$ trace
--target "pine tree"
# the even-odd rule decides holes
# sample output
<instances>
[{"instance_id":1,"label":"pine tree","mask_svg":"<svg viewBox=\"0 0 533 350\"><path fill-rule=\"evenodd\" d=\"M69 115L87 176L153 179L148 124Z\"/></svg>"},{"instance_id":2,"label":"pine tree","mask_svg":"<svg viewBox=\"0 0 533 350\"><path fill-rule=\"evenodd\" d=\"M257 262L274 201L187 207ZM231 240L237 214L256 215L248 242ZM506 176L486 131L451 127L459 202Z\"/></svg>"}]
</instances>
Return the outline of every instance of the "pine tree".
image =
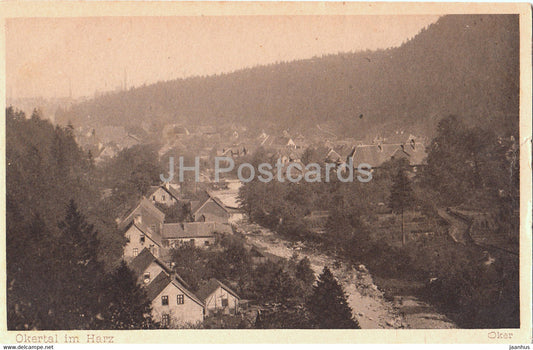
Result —
<instances>
[{"instance_id":1,"label":"pine tree","mask_svg":"<svg viewBox=\"0 0 533 350\"><path fill-rule=\"evenodd\" d=\"M315 275L311 267L311 265L310 261L308 257L305 257L299 261L296 266L295 277L301 280L306 284L310 286L311 285L312 285L315 280Z\"/></svg>"},{"instance_id":2,"label":"pine tree","mask_svg":"<svg viewBox=\"0 0 533 350\"><path fill-rule=\"evenodd\" d=\"M288 272L283 269L284 268L279 268L271 280L269 286L270 297L273 302L282 303L287 303L291 299L301 294L298 286Z\"/></svg>"},{"instance_id":3,"label":"pine tree","mask_svg":"<svg viewBox=\"0 0 533 350\"><path fill-rule=\"evenodd\" d=\"M316 285L313 288L313 292L306 304L306 306L310 313L313 324L318 328L325 329L359 329L360 327L357 321L352 317L352 310L348 304L344 290L334 277L328 267L324 267L322 274L318 278Z\"/></svg>"},{"instance_id":4,"label":"pine tree","mask_svg":"<svg viewBox=\"0 0 533 350\"><path fill-rule=\"evenodd\" d=\"M137 283L134 273L128 267L123 260L121 264L106 280L103 292L106 294L104 302L106 306L100 318L102 322L98 326L103 329L145 329L154 328L154 324L151 317L151 303L147 298L145 292Z\"/></svg>"},{"instance_id":5,"label":"pine tree","mask_svg":"<svg viewBox=\"0 0 533 350\"><path fill-rule=\"evenodd\" d=\"M57 286L61 299L57 300L57 309L64 324L65 329L89 329L93 327L96 315L100 312L99 287L102 280L103 271L101 263L97 259L98 242L97 234L92 225L88 224L84 216L79 212L74 200L70 200L65 218L59 225L61 233L59 249L57 253L58 273L61 284Z\"/></svg>"},{"instance_id":6,"label":"pine tree","mask_svg":"<svg viewBox=\"0 0 533 350\"><path fill-rule=\"evenodd\" d=\"M404 211L409 208L413 207L414 194L409 180L406 174L404 167L400 166L396 175L393 179L393 183L391 189L391 193L389 199L389 206L394 213L401 215L401 225L402 245L405 245L406 239L404 229Z\"/></svg>"}]
</instances>

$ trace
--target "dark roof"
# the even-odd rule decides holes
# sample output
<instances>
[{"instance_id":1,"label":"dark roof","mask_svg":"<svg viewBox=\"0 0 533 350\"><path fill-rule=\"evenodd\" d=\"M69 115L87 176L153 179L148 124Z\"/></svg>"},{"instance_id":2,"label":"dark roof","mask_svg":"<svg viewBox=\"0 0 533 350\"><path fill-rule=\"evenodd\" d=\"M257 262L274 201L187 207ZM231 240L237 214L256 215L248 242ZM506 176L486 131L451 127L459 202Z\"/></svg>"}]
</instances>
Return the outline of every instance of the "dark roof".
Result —
<instances>
[{"instance_id":1,"label":"dark roof","mask_svg":"<svg viewBox=\"0 0 533 350\"><path fill-rule=\"evenodd\" d=\"M231 294L238 299L240 299L240 297L230 288L218 280L214 278L213 278L208 281L208 282L201 286L198 292L197 293L198 297L205 303L207 298L220 287L227 291L227 292Z\"/></svg>"},{"instance_id":2,"label":"dark roof","mask_svg":"<svg viewBox=\"0 0 533 350\"><path fill-rule=\"evenodd\" d=\"M160 246L162 245L161 238L159 234L155 233L147 226L142 223L132 221L130 225L127 226L127 230L128 228L133 225L134 226L139 230L147 237L154 242Z\"/></svg>"},{"instance_id":3,"label":"dark roof","mask_svg":"<svg viewBox=\"0 0 533 350\"><path fill-rule=\"evenodd\" d=\"M191 211L194 216L199 209L200 209L211 200L224 210L226 213L230 213L226 207L219 198L216 197L206 191L208 197L204 202L200 204L196 204L196 201L192 201L191 204ZM194 208L192 207L193 203L194 202L195 206Z\"/></svg>"},{"instance_id":4,"label":"dark roof","mask_svg":"<svg viewBox=\"0 0 533 350\"><path fill-rule=\"evenodd\" d=\"M119 225L119 228L123 229L129 225L134 218L134 214L139 213L139 210L141 216L149 214L157 218L160 222L164 222L165 214L152 204L152 202L143 197L137 206L129 212L129 214L123 219Z\"/></svg>"},{"instance_id":5,"label":"dark roof","mask_svg":"<svg viewBox=\"0 0 533 350\"><path fill-rule=\"evenodd\" d=\"M250 250L250 254L252 255L252 257L266 258L266 257L257 247L253 246L252 247Z\"/></svg>"},{"instance_id":6,"label":"dark roof","mask_svg":"<svg viewBox=\"0 0 533 350\"><path fill-rule=\"evenodd\" d=\"M300 161L293 161L284 164L281 169L281 173L285 176L288 176L290 171L290 177L295 178L306 173L306 166ZM293 165L289 168L290 164L297 164L298 166Z\"/></svg>"},{"instance_id":7,"label":"dark roof","mask_svg":"<svg viewBox=\"0 0 533 350\"><path fill-rule=\"evenodd\" d=\"M173 275L176 280L187 288L189 288L188 283L180 276L174 272L163 262L157 258L145 247L130 263L130 267L134 272L137 277L141 275L148 267L152 262L156 262L160 266L162 267L165 272L169 275Z\"/></svg>"},{"instance_id":8,"label":"dark roof","mask_svg":"<svg viewBox=\"0 0 533 350\"><path fill-rule=\"evenodd\" d=\"M147 193L147 197L149 197L153 195L161 186L150 186L149 191Z\"/></svg>"},{"instance_id":9,"label":"dark roof","mask_svg":"<svg viewBox=\"0 0 533 350\"><path fill-rule=\"evenodd\" d=\"M205 202L194 200L192 201L190 201L191 208L191 212L193 213Z\"/></svg>"},{"instance_id":10,"label":"dark roof","mask_svg":"<svg viewBox=\"0 0 533 350\"><path fill-rule=\"evenodd\" d=\"M124 228L121 223L120 229L121 228L125 232L129 230L132 226L139 230L142 233L149 239L155 243L159 246L162 246L161 237L159 234L155 233L147 226L140 222L136 222L132 219Z\"/></svg>"},{"instance_id":11,"label":"dark roof","mask_svg":"<svg viewBox=\"0 0 533 350\"><path fill-rule=\"evenodd\" d=\"M223 203L218 197L214 196L210 193L208 192L209 197L224 210L224 211L229 212L226 207Z\"/></svg>"},{"instance_id":12,"label":"dark roof","mask_svg":"<svg viewBox=\"0 0 533 350\"><path fill-rule=\"evenodd\" d=\"M182 285L179 281L175 279L170 277L163 272L161 272L146 288L146 293L149 300L152 301L171 283L191 299L200 305L204 307L204 303L195 295Z\"/></svg>"},{"instance_id":13,"label":"dark roof","mask_svg":"<svg viewBox=\"0 0 533 350\"><path fill-rule=\"evenodd\" d=\"M130 262L130 267L134 272L137 277L141 275L148 267L151 263L155 262L159 265L169 274L171 273L170 269L161 261L154 256L146 247Z\"/></svg>"},{"instance_id":14,"label":"dark roof","mask_svg":"<svg viewBox=\"0 0 533 350\"><path fill-rule=\"evenodd\" d=\"M177 200L179 200L179 194L174 188L170 186L167 188L163 186L167 192Z\"/></svg>"},{"instance_id":15,"label":"dark roof","mask_svg":"<svg viewBox=\"0 0 533 350\"><path fill-rule=\"evenodd\" d=\"M164 185L161 185L157 186L150 186L150 189L148 193L148 197L149 197L154 194L157 190L161 188L162 189L177 200L179 200L179 194L175 189L170 186L168 186L168 188Z\"/></svg>"},{"instance_id":16,"label":"dark roof","mask_svg":"<svg viewBox=\"0 0 533 350\"><path fill-rule=\"evenodd\" d=\"M409 159L410 166L423 165L426 155L425 146L421 143L408 143L406 144L383 144L361 145L357 145L353 153L353 164L355 168L362 163L370 164L373 168L381 166L385 162L389 160L394 156L397 156L402 153Z\"/></svg>"},{"instance_id":17,"label":"dark roof","mask_svg":"<svg viewBox=\"0 0 533 350\"><path fill-rule=\"evenodd\" d=\"M301 158L303 154L303 150L301 150L290 148L283 148L279 150L278 151L275 156L276 158L280 158L284 156L292 160L296 160L301 159Z\"/></svg>"},{"instance_id":18,"label":"dark roof","mask_svg":"<svg viewBox=\"0 0 533 350\"><path fill-rule=\"evenodd\" d=\"M167 239L170 238L180 238L184 236L185 235L184 224L182 223L166 223L164 224L163 225L162 232L163 238Z\"/></svg>"},{"instance_id":19,"label":"dark roof","mask_svg":"<svg viewBox=\"0 0 533 350\"><path fill-rule=\"evenodd\" d=\"M184 223L173 223L163 224L163 229L162 233L164 239L187 238L193 238L210 237L214 236L214 232L223 233L228 233L232 231L230 225L213 222L186 222Z\"/></svg>"},{"instance_id":20,"label":"dark roof","mask_svg":"<svg viewBox=\"0 0 533 350\"><path fill-rule=\"evenodd\" d=\"M275 138L274 142L279 145L284 145L282 146L288 145L291 141L294 142L291 137L285 136L279 136Z\"/></svg>"},{"instance_id":21,"label":"dark roof","mask_svg":"<svg viewBox=\"0 0 533 350\"><path fill-rule=\"evenodd\" d=\"M385 162L391 159L392 155L400 146L399 144L381 144L379 145L374 144L370 145L361 145L356 147L354 152L353 159L353 166L356 167L363 163L369 164L373 168L381 166Z\"/></svg>"},{"instance_id":22,"label":"dark roof","mask_svg":"<svg viewBox=\"0 0 533 350\"><path fill-rule=\"evenodd\" d=\"M146 292L147 296L150 301L154 300L164 289L170 282L171 284L171 278L163 272L162 272L147 286L146 287Z\"/></svg>"}]
</instances>

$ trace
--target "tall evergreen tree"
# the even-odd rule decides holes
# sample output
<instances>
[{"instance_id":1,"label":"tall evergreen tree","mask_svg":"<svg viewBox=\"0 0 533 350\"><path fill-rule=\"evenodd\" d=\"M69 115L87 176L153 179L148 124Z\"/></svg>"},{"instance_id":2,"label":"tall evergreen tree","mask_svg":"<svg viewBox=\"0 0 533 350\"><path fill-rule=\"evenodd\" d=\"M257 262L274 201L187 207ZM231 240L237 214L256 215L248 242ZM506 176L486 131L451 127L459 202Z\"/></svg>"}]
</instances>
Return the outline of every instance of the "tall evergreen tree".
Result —
<instances>
[{"instance_id":1,"label":"tall evergreen tree","mask_svg":"<svg viewBox=\"0 0 533 350\"><path fill-rule=\"evenodd\" d=\"M393 179L393 182L389 199L389 206L395 214L401 214L401 225L402 245L405 245L406 239L404 229L404 211L413 206L414 194L409 180L406 174L406 171L404 167L399 167L396 175Z\"/></svg>"},{"instance_id":2,"label":"tall evergreen tree","mask_svg":"<svg viewBox=\"0 0 533 350\"><path fill-rule=\"evenodd\" d=\"M97 327L104 329L145 329L154 328L155 325L151 317L151 302L147 299L145 291L137 284L135 275L128 267L123 260L120 265L113 273L109 275L104 286L104 290L106 294L104 301L106 307L98 319L101 321Z\"/></svg>"},{"instance_id":3,"label":"tall evergreen tree","mask_svg":"<svg viewBox=\"0 0 533 350\"><path fill-rule=\"evenodd\" d=\"M57 316L64 320L64 329L89 329L94 326L95 318L100 311L99 288L103 275L103 268L97 257L98 242L97 234L92 225L87 223L85 218L81 213L72 199L68 206L65 218L59 225L61 234L58 254L61 271L58 276L62 284L58 286L62 292L62 298L57 301L57 308L61 314Z\"/></svg>"},{"instance_id":4,"label":"tall evergreen tree","mask_svg":"<svg viewBox=\"0 0 533 350\"><path fill-rule=\"evenodd\" d=\"M313 292L306 304L307 308L310 312L312 321L315 327L323 329L347 329L360 328L359 323L352 317L352 310L348 304L345 293L341 285L337 281L327 266L323 270L322 274L319 276L316 284L313 288Z\"/></svg>"}]
</instances>

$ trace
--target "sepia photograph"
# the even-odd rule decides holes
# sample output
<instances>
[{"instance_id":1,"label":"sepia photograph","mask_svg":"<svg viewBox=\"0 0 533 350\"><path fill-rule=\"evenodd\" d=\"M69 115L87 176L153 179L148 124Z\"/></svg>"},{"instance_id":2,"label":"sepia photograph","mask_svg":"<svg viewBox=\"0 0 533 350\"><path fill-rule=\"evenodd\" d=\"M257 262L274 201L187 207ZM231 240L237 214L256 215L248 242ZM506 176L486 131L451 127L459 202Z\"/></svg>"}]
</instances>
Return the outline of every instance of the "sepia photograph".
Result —
<instances>
[{"instance_id":1,"label":"sepia photograph","mask_svg":"<svg viewBox=\"0 0 533 350\"><path fill-rule=\"evenodd\" d=\"M528 6L468 11L428 5L428 11L361 10L338 3L322 8L320 3L275 12L284 4L254 5L199 5L193 8L146 11L73 11L66 15L51 12L52 2L43 14L18 12L4 16L3 53L5 63L4 200L4 302L7 344L146 342L128 339L128 333L98 333L130 329L132 336L166 330L157 342L181 342L171 334L211 334L209 330L358 330L344 341L357 342L359 330L380 330L381 343L387 331L408 332L412 330L482 331L476 341L517 343L531 340L531 89L531 43L531 11Z\"/></svg>"}]
</instances>

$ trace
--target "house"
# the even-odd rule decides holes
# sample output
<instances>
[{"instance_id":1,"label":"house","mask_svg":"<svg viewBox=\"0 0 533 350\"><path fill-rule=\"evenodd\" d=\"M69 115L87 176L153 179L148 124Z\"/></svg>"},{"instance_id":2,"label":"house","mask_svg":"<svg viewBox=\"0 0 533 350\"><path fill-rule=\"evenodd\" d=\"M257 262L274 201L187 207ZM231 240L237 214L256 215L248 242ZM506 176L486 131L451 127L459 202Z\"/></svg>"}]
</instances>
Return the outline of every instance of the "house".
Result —
<instances>
[{"instance_id":1,"label":"house","mask_svg":"<svg viewBox=\"0 0 533 350\"><path fill-rule=\"evenodd\" d=\"M141 285L147 285L151 283L156 276L163 272L164 273L170 276L171 272L170 268L160 260L155 257L147 248L144 248L138 255L131 260L129 267L134 273L137 278L137 283Z\"/></svg>"},{"instance_id":2,"label":"house","mask_svg":"<svg viewBox=\"0 0 533 350\"><path fill-rule=\"evenodd\" d=\"M302 134L298 133L293 139L293 141L297 149L304 149L308 147L308 145L305 138Z\"/></svg>"},{"instance_id":3,"label":"house","mask_svg":"<svg viewBox=\"0 0 533 350\"><path fill-rule=\"evenodd\" d=\"M162 326L170 328L178 328L187 325L192 325L202 322L204 318L204 303L175 278L166 274L165 272L160 272L154 279L154 280L145 287L147 298L151 301L152 311L152 317L156 322L160 322Z\"/></svg>"},{"instance_id":4,"label":"house","mask_svg":"<svg viewBox=\"0 0 533 350\"><path fill-rule=\"evenodd\" d=\"M250 253L252 261L253 264L256 265L262 264L267 262L268 260L267 256L259 249L255 246L252 246L251 250L250 248Z\"/></svg>"},{"instance_id":5,"label":"house","mask_svg":"<svg viewBox=\"0 0 533 350\"><path fill-rule=\"evenodd\" d=\"M263 131L257 138L257 146L259 147L268 148L272 147L275 141L275 137L272 136L267 134Z\"/></svg>"},{"instance_id":6,"label":"house","mask_svg":"<svg viewBox=\"0 0 533 350\"><path fill-rule=\"evenodd\" d=\"M153 203L157 203L162 204L167 206L171 206L179 202L179 194L177 190L173 188L169 183L163 185L157 186L151 186L147 198Z\"/></svg>"},{"instance_id":7,"label":"house","mask_svg":"<svg viewBox=\"0 0 533 350\"><path fill-rule=\"evenodd\" d=\"M142 216L136 216L133 221L130 222L126 228L125 236L127 241L126 245L124 247L123 256L126 261L129 261L139 255L142 250L147 249L156 257L160 255L162 246L162 243L160 235L154 232L142 222Z\"/></svg>"},{"instance_id":8,"label":"house","mask_svg":"<svg viewBox=\"0 0 533 350\"><path fill-rule=\"evenodd\" d=\"M300 162L301 159L303 154L303 151L286 147L277 151L272 157L271 160L275 163L279 160L282 164L286 164L290 162Z\"/></svg>"},{"instance_id":9,"label":"house","mask_svg":"<svg viewBox=\"0 0 533 350\"><path fill-rule=\"evenodd\" d=\"M141 222L146 226L153 232L159 235L161 230L161 226L165 219L165 214L156 207L152 202L145 198L142 198L140 202L124 219L120 220L119 229L126 229L126 225L128 227L135 218L141 218L137 221Z\"/></svg>"},{"instance_id":10,"label":"house","mask_svg":"<svg viewBox=\"0 0 533 350\"><path fill-rule=\"evenodd\" d=\"M294 149L296 149L297 146L293 139L287 136L279 136L281 137L277 137L274 141L275 145L276 145L281 148L282 147L286 147Z\"/></svg>"},{"instance_id":11,"label":"house","mask_svg":"<svg viewBox=\"0 0 533 350\"><path fill-rule=\"evenodd\" d=\"M129 133L127 135L120 140L119 139L118 146L122 149L124 149L132 147L141 143L141 139L137 136Z\"/></svg>"},{"instance_id":12,"label":"house","mask_svg":"<svg viewBox=\"0 0 533 350\"><path fill-rule=\"evenodd\" d=\"M270 253L265 249L260 247L253 244L245 244L245 248L249 251L253 265L258 265L269 261L276 264L281 263L285 261L286 263L286 259L277 255Z\"/></svg>"},{"instance_id":13,"label":"house","mask_svg":"<svg viewBox=\"0 0 533 350\"><path fill-rule=\"evenodd\" d=\"M325 158L325 163L333 163L339 165L343 163L344 163L344 159L335 149L331 148L328 152Z\"/></svg>"},{"instance_id":14,"label":"house","mask_svg":"<svg viewBox=\"0 0 533 350\"><path fill-rule=\"evenodd\" d=\"M114 157L118 154L119 150L118 146L117 145L113 143L108 143L110 144L102 145L101 151L97 154L99 155L95 158L95 162L98 163L108 160Z\"/></svg>"},{"instance_id":15,"label":"house","mask_svg":"<svg viewBox=\"0 0 533 350\"><path fill-rule=\"evenodd\" d=\"M217 152L218 157L219 156L236 158L244 156L248 154L249 152L247 147L243 144L234 144L234 145L227 147L222 148L222 150Z\"/></svg>"},{"instance_id":16,"label":"house","mask_svg":"<svg viewBox=\"0 0 533 350\"><path fill-rule=\"evenodd\" d=\"M140 285L145 286L151 283L156 276L163 272L169 276L173 276L183 285L188 288L188 284L178 275L171 270L171 268L161 260L154 256L148 249L144 248L130 263L129 266L137 278L137 283Z\"/></svg>"},{"instance_id":17,"label":"house","mask_svg":"<svg viewBox=\"0 0 533 350\"><path fill-rule=\"evenodd\" d=\"M189 243L199 247L207 247L215 244L216 238L216 234L231 234L232 232L231 225L213 222L185 222L183 223L169 223L163 225L163 243L165 247L175 247L185 243Z\"/></svg>"},{"instance_id":18,"label":"house","mask_svg":"<svg viewBox=\"0 0 533 350\"><path fill-rule=\"evenodd\" d=\"M382 164L392 159L405 158L409 161L410 166L416 171L417 167L425 165L426 151L424 145L415 141L411 141L406 144L387 144L381 143L369 145L357 145L347 157L347 163L351 158L354 167L358 167L361 163L369 164L374 169L381 167Z\"/></svg>"},{"instance_id":19,"label":"house","mask_svg":"<svg viewBox=\"0 0 533 350\"><path fill-rule=\"evenodd\" d=\"M103 146L100 141L96 136L95 129L88 130L84 130L84 129L80 127L75 131L75 137L76 141L81 148L86 151L91 152L92 156L97 156L101 151Z\"/></svg>"},{"instance_id":20,"label":"house","mask_svg":"<svg viewBox=\"0 0 533 350\"><path fill-rule=\"evenodd\" d=\"M209 136L217 134L217 130L215 126L211 125L203 125L198 127L198 132L202 135Z\"/></svg>"},{"instance_id":21,"label":"house","mask_svg":"<svg viewBox=\"0 0 533 350\"><path fill-rule=\"evenodd\" d=\"M208 222L227 223L229 219L231 214L222 202L218 198L211 195L212 194L207 193L208 197L203 203L196 201L191 202L191 211L194 221Z\"/></svg>"},{"instance_id":22,"label":"house","mask_svg":"<svg viewBox=\"0 0 533 350\"><path fill-rule=\"evenodd\" d=\"M206 314L212 314L218 311L228 314L235 314L238 312L239 308L240 297L232 290L227 286L215 278L211 278L208 282L201 286L197 293L198 297L204 302Z\"/></svg>"},{"instance_id":23,"label":"house","mask_svg":"<svg viewBox=\"0 0 533 350\"><path fill-rule=\"evenodd\" d=\"M148 248L156 257L160 257L162 244L161 235L162 225L166 215L158 209L149 201L144 197L137 206L119 223L118 227L125 232L124 235L127 240L124 250L123 255L127 262L139 254L144 248Z\"/></svg>"},{"instance_id":24,"label":"house","mask_svg":"<svg viewBox=\"0 0 533 350\"><path fill-rule=\"evenodd\" d=\"M190 135L190 133L188 129L184 126L179 124L168 124L163 127L162 134L163 140L170 141L168 140L173 140L185 137L189 135Z\"/></svg>"},{"instance_id":25,"label":"house","mask_svg":"<svg viewBox=\"0 0 533 350\"><path fill-rule=\"evenodd\" d=\"M282 174L282 176L288 179L296 180L300 177L302 177L302 179L305 174L306 170L305 164L304 164L300 161L292 161L282 165L280 173Z\"/></svg>"}]
</instances>

